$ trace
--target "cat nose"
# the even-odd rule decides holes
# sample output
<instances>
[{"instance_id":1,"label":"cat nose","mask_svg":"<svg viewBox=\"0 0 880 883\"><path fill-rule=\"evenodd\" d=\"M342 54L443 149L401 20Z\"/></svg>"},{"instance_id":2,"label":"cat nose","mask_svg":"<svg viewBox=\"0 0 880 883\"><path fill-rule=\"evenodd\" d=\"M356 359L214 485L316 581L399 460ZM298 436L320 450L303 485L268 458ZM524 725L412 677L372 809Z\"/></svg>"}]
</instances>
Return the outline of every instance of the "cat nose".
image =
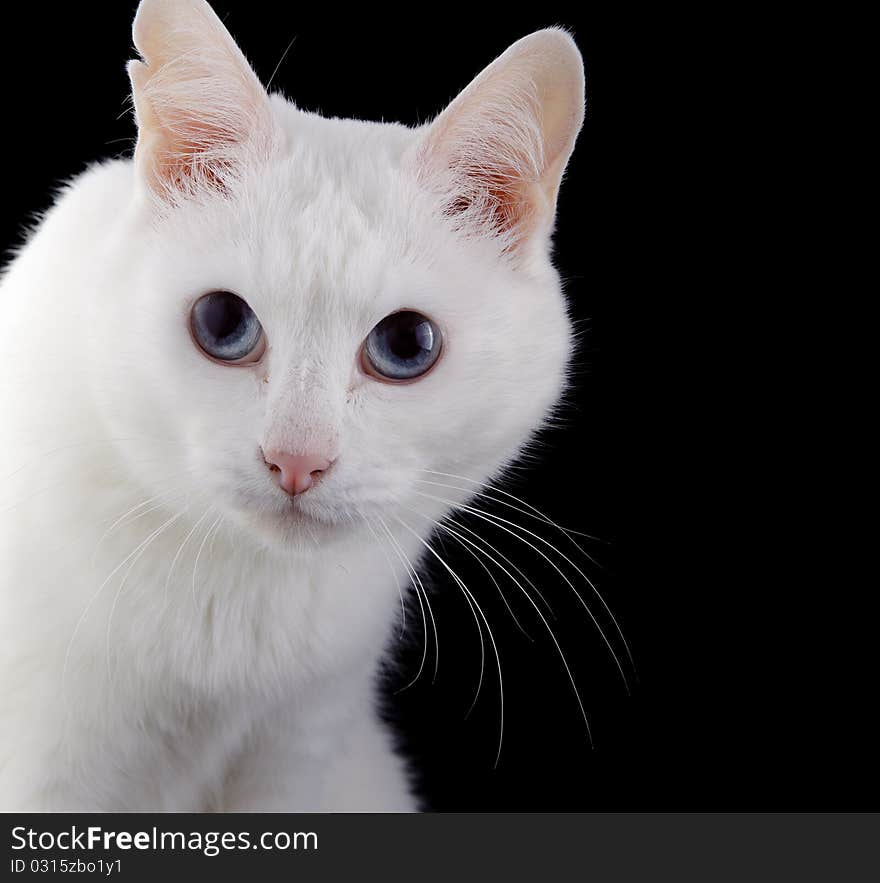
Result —
<instances>
[{"instance_id":1,"label":"cat nose","mask_svg":"<svg viewBox=\"0 0 880 883\"><path fill-rule=\"evenodd\" d=\"M279 451L264 452L264 458L271 471L279 473L279 483L282 489L291 496L296 496L310 489L315 483L331 467L331 461L319 455L307 454L291 454Z\"/></svg>"}]
</instances>

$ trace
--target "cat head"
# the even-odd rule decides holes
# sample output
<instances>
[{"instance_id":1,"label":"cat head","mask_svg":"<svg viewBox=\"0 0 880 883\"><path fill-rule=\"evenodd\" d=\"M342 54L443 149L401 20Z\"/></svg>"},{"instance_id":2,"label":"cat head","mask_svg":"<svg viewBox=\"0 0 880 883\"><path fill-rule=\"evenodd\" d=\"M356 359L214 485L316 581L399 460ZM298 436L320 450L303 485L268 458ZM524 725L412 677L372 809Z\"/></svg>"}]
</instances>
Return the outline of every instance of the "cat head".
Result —
<instances>
[{"instance_id":1,"label":"cat head","mask_svg":"<svg viewBox=\"0 0 880 883\"><path fill-rule=\"evenodd\" d=\"M102 363L133 392L105 404L132 464L160 461L163 474L142 476L146 485L174 481L269 543L293 545L304 532L342 533L356 519L385 514L402 518L421 529L447 507L433 496L460 500L466 491L433 492L424 482L447 472L482 482L496 476L520 451L560 396L571 347L570 327L559 280L550 260L550 238L561 177L583 120L583 62L570 36L558 29L540 31L521 39L478 76L432 123L419 127L322 118L266 92L223 25L203 0L143 0L134 23L134 40L142 59L129 64L138 129L131 211L118 221L123 254L117 257L122 293L114 292L108 325L117 339Z\"/></svg>"}]
</instances>

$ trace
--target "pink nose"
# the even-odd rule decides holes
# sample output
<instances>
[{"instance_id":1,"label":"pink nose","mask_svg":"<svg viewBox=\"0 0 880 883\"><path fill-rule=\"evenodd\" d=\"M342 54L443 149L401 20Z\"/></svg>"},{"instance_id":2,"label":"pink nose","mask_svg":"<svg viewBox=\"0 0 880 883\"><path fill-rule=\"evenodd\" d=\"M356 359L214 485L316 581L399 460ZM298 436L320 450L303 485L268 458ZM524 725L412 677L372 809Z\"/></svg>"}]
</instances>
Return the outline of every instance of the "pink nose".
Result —
<instances>
[{"instance_id":1,"label":"pink nose","mask_svg":"<svg viewBox=\"0 0 880 883\"><path fill-rule=\"evenodd\" d=\"M311 454L297 455L276 451L269 451L264 453L264 458L270 469L281 473L279 482L282 489L290 495L294 496L304 493L316 482L331 465L330 461L323 457Z\"/></svg>"}]
</instances>

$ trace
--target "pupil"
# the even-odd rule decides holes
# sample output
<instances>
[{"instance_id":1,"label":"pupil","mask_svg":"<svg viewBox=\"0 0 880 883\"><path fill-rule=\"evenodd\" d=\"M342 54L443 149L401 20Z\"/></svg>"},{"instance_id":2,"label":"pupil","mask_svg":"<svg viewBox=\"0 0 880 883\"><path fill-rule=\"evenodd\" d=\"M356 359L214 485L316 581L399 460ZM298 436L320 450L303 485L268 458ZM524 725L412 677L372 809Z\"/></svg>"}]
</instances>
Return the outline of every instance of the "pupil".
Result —
<instances>
[{"instance_id":1,"label":"pupil","mask_svg":"<svg viewBox=\"0 0 880 883\"><path fill-rule=\"evenodd\" d=\"M232 335L240 328L244 317L243 303L238 297L219 295L210 298L206 306L203 319L208 330L216 339L221 340Z\"/></svg>"},{"instance_id":2,"label":"pupil","mask_svg":"<svg viewBox=\"0 0 880 883\"><path fill-rule=\"evenodd\" d=\"M396 357L405 360L410 360L431 349L433 342L433 335L430 324L421 316L417 314L403 314L393 323L388 331L388 344L391 351Z\"/></svg>"}]
</instances>

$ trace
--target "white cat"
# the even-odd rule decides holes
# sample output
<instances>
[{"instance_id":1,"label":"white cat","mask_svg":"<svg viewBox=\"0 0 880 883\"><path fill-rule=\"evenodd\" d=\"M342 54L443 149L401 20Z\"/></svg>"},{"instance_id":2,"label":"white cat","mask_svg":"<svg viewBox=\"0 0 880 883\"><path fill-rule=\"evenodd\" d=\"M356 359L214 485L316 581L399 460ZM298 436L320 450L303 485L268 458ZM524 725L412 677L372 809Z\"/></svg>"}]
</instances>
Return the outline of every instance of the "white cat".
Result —
<instances>
[{"instance_id":1,"label":"white cat","mask_svg":"<svg viewBox=\"0 0 880 883\"><path fill-rule=\"evenodd\" d=\"M420 127L321 118L265 91L227 31L203 0L143 0L133 25L141 60L129 66L139 133L134 160L101 163L69 184L5 273L1 285L4 365L0 393L0 810L201 811L415 810L419 804L376 708L376 675L411 580L402 560L428 557L433 526L514 460L558 399L564 385L572 332L549 248L557 190L584 116L583 62L570 36L558 29L539 31L517 42L478 77L433 123ZM425 493L439 472L466 476L439 493Z\"/></svg>"}]
</instances>

